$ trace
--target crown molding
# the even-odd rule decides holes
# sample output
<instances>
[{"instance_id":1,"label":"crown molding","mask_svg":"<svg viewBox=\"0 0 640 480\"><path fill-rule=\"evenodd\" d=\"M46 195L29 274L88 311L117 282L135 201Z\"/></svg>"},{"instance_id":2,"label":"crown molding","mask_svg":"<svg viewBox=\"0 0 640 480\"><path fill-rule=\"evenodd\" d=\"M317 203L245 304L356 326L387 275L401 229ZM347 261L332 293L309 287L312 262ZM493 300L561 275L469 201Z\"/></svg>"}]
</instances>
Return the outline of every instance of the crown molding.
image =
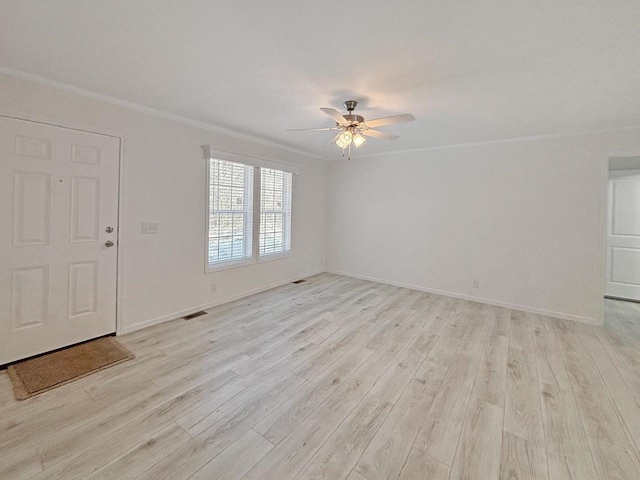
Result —
<instances>
[{"instance_id":1,"label":"crown molding","mask_svg":"<svg viewBox=\"0 0 640 480\"><path fill-rule=\"evenodd\" d=\"M640 124L631 126L608 129L565 133L545 134L497 139L481 141L423 147L411 149L396 150L358 155L358 158L365 158L383 156L391 154L417 153L427 151L490 145L554 139L616 133L632 131L640 131ZM329 161L337 161L342 159L329 159Z\"/></svg>"},{"instance_id":2,"label":"crown molding","mask_svg":"<svg viewBox=\"0 0 640 480\"><path fill-rule=\"evenodd\" d=\"M185 117L139 104L61 82L37 75L6 67L0 66L0 73L78 95L129 109L152 116L190 126L261 145L288 151L292 153L300 154L315 160L327 161L323 157L294 147L251 134L238 132L228 128Z\"/></svg>"},{"instance_id":3,"label":"crown molding","mask_svg":"<svg viewBox=\"0 0 640 480\"><path fill-rule=\"evenodd\" d=\"M78 87L37 75L6 67L0 66L0 73L29 81L126 108L159 118L187 125L256 144L279 149L306 156L312 159L327 162L343 161L342 157L338 158L312 153L292 146L251 134L238 132L228 128L192 119L114 97L98 93L94 91ZM640 130L640 125L631 126L608 129L562 133L555 133L505 138L489 140L430 146L408 149L388 150L390 151L361 154L354 158L367 158L398 154L415 153L437 150L501 144L531 141L565 138Z\"/></svg>"}]
</instances>

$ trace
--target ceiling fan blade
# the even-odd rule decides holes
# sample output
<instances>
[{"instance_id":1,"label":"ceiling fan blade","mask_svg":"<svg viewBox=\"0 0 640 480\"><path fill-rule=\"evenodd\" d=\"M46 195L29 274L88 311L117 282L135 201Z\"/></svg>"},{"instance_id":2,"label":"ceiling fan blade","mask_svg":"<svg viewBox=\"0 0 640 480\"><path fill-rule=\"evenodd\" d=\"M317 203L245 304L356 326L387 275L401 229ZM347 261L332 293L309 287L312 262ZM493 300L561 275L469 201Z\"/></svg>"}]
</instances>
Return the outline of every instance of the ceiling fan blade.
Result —
<instances>
[{"instance_id":1,"label":"ceiling fan blade","mask_svg":"<svg viewBox=\"0 0 640 480\"><path fill-rule=\"evenodd\" d=\"M369 129L361 131L363 135L382 139L389 140L394 140L400 137L396 136L398 135L393 135L388 133L370 129Z\"/></svg>"},{"instance_id":2,"label":"ceiling fan blade","mask_svg":"<svg viewBox=\"0 0 640 480\"><path fill-rule=\"evenodd\" d=\"M337 123L342 124L347 124L350 122L336 110L332 108L320 108L322 111L336 121Z\"/></svg>"},{"instance_id":3,"label":"ceiling fan blade","mask_svg":"<svg viewBox=\"0 0 640 480\"><path fill-rule=\"evenodd\" d=\"M315 128L295 129L288 129L285 131L327 131L336 130L340 127L329 127L325 128Z\"/></svg>"},{"instance_id":4,"label":"ceiling fan blade","mask_svg":"<svg viewBox=\"0 0 640 480\"><path fill-rule=\"evenodd\" d=\"M334 138L333 136L333 139L327 143L327 145L331 145L331 144L336 142L341 134L343 132L339 132Z\"/></svg>"},{"instance_id":5,"label":"ceiling fan blade","mask_svg":"<svg viewBox=\"0 0 640 480\"><path fill-rule=\"evenodd\" d=\"M411 114L402 114L398 115L386 117L365 121L365 123L368 127L373 128L387 125L400 123L414 121L415 117Z\"/></svg>"}]
</instances>

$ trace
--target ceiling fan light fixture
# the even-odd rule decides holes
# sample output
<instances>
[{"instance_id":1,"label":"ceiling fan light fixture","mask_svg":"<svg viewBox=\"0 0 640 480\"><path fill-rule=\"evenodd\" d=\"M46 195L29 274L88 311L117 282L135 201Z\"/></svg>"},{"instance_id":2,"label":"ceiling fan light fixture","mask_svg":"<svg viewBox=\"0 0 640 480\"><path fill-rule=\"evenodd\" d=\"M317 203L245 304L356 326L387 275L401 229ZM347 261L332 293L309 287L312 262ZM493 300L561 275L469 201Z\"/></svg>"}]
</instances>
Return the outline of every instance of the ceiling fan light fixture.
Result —
<instances>
[{"instance_id":1,"label":"ceiling fan light fixture","mask_svg":"<svg viewBox=\"0 0 640 480\"><path fill-rule=\"evenodd\" d=\"M350 145L353 139L352 133L351 132L347 130L340 134L338 141L342 144L346 146Z\"/></svg>"},{"instance_id":2,"label":"ceiling fan light fixture","mask_svg":"<svg viewBox=\"0 0 640 480\"><path fill-rule=\"evenodd\" d=\"M344 150L348 149L348 158L351 158L351 146L352 144L357 148L364 144L368 137L387 140L394 140L399 137L376 129L378 127L412 121L416 118L410 114L403 114L374 119L365 121L364 116L352 114L357 105L357 101L349 100L343 104L348 113L343 115L333 108L320 108L320 110L331 118L336 123L331 127L327 127L304 129L295 129L290 131L298 130L319 131L336 131L337 135L331 139L327 145L334 143L343 150L343 157L346 155Z\"/></svg>"},{"instance_id":3,"label":"ceiling fan light fixture","mask_svg":"<svg viewBox=\"0 0 640 480\"><path fill-rule=\"evenodd\" d=\"M357 134L353 136L353 142L357 148L363 144L366 140L366 137L359 133L357 133Z\"/></svg>"}]
</instances>

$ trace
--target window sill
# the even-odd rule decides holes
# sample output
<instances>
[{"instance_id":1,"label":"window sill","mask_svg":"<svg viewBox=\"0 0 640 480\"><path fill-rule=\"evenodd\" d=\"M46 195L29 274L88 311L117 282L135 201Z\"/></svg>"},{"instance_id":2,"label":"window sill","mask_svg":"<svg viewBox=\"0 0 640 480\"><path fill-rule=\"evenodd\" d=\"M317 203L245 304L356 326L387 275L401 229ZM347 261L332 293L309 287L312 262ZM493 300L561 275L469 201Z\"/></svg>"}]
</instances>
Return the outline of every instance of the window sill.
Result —
<instances>
[{"instance_id":1,"label":"window sill","mask_svg":"<svg viewBox=\"0 0 640 480\"><path fill-rule=\"evenodd\" d=\"M218 266L211 267L207 266L205 268L205 274L215 273L220 271L252 265L256 263L254 259L252 259L241 261L230 263L222 264Z\"/></svg>"},{"instance_id":2,"label":"window sill","mask_svg":"<svg viewBox=\"0 0 640 480\"><path fill-rule=\"evenodd\" d=\"M289 251L285 253L271 254L272 255L259 256L257 260L257 263L263 263L276 260L287 258L292 256L291 251Z\"/></svg>"}]
</instances>

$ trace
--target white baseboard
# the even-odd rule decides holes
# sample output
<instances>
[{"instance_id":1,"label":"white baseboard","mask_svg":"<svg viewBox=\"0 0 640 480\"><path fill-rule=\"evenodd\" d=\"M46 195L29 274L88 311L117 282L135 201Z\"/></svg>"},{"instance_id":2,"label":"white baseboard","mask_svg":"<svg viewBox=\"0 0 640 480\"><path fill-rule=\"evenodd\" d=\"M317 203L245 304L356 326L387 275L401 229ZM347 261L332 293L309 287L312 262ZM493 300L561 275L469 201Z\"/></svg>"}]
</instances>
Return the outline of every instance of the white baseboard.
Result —
<instances>
[{"instance_id":1,"label":"white baseboard","mask_svg":"<svg viewBox=\"0 0 640 480\"><path fill-rule=\"evenodd\" d=\"M257 288L211 302L176 312L140 322L123 327L123 334L128 333L188 315L192 313L210 308L227 303L287 284L301 279L310 277L324 272L322 270L318 270L306 274L294 277Z\"/></svg>"},{"instance_id":2,"label":"white baseboard","mask_svg":"<svg viewBox=\"0 0 640 480\"><path fill-rule=\"evenodd\" d=\"M597 319L559 312L552 311L524 305L513 304L490 299L430 288L368 276L328 269L326 270L318 270L277 282L211 302L130 325L124 327L122 334L128 333L188 315L195 312L208 309L274 288L281 286L288 283L319 274L325 272L385 284L446 296L507 308L573 321L595 325L603 325L602 321Z\"/></svg>"},{"instance_id":3,"label":"white baseboard","mask_svg":"<svg viewBox=\"0 0 640 480\"><path fill-rule=\"evenodd\" d=\"M551 311L530 306L513 304L490 299L462 294L398 282L362 275L355 274L336 270L327 269L326 272L349 277L385 284L446 296L477 302L500 307L508 308L561 319L596 325L603 325L603 321L597 319L560 312Z\"/></svg>"}]
</instances>

